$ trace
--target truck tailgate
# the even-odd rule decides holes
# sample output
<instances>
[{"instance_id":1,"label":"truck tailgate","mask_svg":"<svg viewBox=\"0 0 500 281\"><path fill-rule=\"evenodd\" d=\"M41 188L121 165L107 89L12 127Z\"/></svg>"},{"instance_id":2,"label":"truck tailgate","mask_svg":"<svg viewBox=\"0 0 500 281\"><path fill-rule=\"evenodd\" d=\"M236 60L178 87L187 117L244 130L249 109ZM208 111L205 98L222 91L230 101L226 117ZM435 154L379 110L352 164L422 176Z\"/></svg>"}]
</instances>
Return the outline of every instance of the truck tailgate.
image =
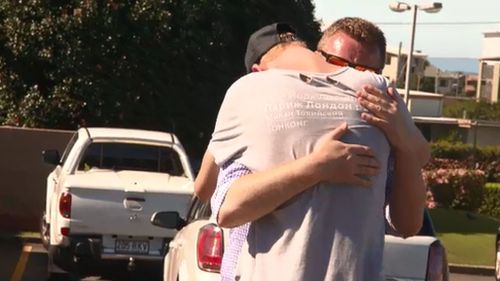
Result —
<instances>
[{"instance_id":1,"label":"truck tailgate","mask_svg":"<svg viewBox=\"0 0 500 281\"><path fill-rule=\"evenodd\" d=\"M72 195L70 228L70 234L85 234L122 235L153 237L173 237L177 231L154 226L150 223L150 219L153 213L160 211L176 211L185 218L192 195L193 194L184 190L164 192L154 191L135 191L115 189L101 189L71 188L70 192Z\"/></svg>"}]
</instances>

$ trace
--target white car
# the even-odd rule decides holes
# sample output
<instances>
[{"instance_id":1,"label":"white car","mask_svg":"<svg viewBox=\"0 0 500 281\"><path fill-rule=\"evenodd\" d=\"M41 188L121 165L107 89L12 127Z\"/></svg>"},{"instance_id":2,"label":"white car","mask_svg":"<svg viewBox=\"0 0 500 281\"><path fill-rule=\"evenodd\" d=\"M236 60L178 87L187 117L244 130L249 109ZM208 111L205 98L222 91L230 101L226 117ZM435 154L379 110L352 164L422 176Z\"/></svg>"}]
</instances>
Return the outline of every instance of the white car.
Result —
<instances>
[{"instance_id":1,"label":"white car","mask_svg":"<svg viewBox=\"0 0 500 281\"><path fill-rule=\"evenodd\" d=\"M220 280L219 272L224 249L227 245L229 231L217 226L216 222L210 220L210 206L201 202L194 197L186 219L182 218L177 212L156 212L151 219L152 224L166 228L179 230L177 234L169 244L169 251L165 258L164 265L164 281L201 281ZM386 281L448 281L448 267L445 249L436 236L427 210L424 216L424 223L419 235L405 239L389 235L385 235L384 266Z\"/></svg>"},{"instance_id":2,"label":"white car","mask_svg":"<svg viewBox=\"0 0 500 281\"><path fill-rule=\"evenodd\" d=\"M49 264L48 273L59 273L63 270L84 272L92 266L122 261L131 269L135 267L136 262L155 264L160 268L166 251L166 243L174 237L176 230L167 230L151 225L150 220L153 213L159 209L175 211L184 215L188 210L193 191L193 173L183 147L175 135L171 133L136 129L106 128L81 128L74 134L62 156L55 150L47 150L43 153L45 162L55 166L47 179L46 207L41 219L41 235L43 244L48 250Z\"/></svg>"}]
</instances>

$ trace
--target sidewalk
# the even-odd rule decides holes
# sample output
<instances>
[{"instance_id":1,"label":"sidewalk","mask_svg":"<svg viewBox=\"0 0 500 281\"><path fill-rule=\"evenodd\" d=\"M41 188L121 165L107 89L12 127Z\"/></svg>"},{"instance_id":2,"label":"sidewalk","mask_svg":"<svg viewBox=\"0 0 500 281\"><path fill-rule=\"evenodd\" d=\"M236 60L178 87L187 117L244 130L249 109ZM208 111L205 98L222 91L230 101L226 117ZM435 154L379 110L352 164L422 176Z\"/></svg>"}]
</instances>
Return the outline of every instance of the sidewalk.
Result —
<instances>
[{"instance_id":1,"label":"sidewalk","mask_svg":"<svg viewBox=\"0 0 500 281\"><path fill-rule=\"evenodd\" d=\"M467 265L463 264L449 264L449 269L450 273L468 274L473 275L475 275L494 276L495 272L495 268L492 266Z\"/></svg>"},{"instance_id":2,"label":"sidewalk","mask_svg":"<svg viewBox=\"0 0 500 281\"><path fill-rule=\"evenodd\" d=\"M22 231L18 232L4 231L0 231L0 240L9 240L14 239L22 241L29 243L40 243L40 237L39 233L35 232L26 232Z\"/></svg>"}]
</instances>

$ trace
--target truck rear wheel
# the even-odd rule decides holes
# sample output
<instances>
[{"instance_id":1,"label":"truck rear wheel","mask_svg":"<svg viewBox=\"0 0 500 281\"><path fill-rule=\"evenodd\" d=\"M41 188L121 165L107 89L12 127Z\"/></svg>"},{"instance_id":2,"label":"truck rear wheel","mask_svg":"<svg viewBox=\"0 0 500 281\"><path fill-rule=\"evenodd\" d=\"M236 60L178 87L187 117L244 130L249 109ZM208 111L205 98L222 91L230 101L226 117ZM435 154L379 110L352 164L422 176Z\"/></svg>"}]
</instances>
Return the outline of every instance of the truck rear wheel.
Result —
<instances>
[{"instance_id":1,"label":"truck rear wheel","mask_svg":"<svg viewBox=\"0 0 500 281\"><path fill-rule=\"evenodd\" d=\"M61 247L57 246L49 245L48 250L48 256L49 264L53 264L65 271L70 272L74 271L74 267L73 257L69 249L65 247Z\"/></svg>"},{"instance_id":2,"label":"truck rear wheel","mask_svg":"<svg viewBox=\"0 0 500 281\"><path fill-rule=\"evenodd\" d=\"M50 242L50 225L47 223L46 216L45 212L44 212L41 217L40 224L40 235L42 244L45 249L48 250Z\"/></svg>"}]
</instances>

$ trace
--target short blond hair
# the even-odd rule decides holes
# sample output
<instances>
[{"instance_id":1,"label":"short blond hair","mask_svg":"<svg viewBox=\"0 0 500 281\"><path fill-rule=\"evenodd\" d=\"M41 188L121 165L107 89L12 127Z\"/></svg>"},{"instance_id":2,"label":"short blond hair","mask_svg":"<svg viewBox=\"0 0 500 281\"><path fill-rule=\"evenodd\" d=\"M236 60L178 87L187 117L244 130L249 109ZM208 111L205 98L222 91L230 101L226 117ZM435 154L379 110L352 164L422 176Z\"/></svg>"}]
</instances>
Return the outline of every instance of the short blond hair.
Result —
<instances>
[{"instance_id":1,"label":"short blond hair","mask_svg":"<svg viewBox=\"0 0 500 281\"><path fill-rule=\"evenodd\" d=\"M318 43L317 48L319 50L323 50L326 48L327 42L332 36L338 32L342 32L367 47L377 47L380 53L380 65L383 66L385 61L386 51L386 39L383 32L373 23L364 19L357 17L345 17L336 21L325 30L322 37Z\"/></svg>"},{"instance_id":2,"label":"short blond hair","mask_svg":"<svg viewBox=\"0 0 500 281\"><path fill-rule=\"evenodd\" d=\"M280 43L274 46L268 51L263 55L259 62L259 64L266 64L280 56L283 51L287 48L291 46L297 46L307 48L307 44L303 41L288 41L290 42L286 42Z\"/></svg>"}]
</instances>

